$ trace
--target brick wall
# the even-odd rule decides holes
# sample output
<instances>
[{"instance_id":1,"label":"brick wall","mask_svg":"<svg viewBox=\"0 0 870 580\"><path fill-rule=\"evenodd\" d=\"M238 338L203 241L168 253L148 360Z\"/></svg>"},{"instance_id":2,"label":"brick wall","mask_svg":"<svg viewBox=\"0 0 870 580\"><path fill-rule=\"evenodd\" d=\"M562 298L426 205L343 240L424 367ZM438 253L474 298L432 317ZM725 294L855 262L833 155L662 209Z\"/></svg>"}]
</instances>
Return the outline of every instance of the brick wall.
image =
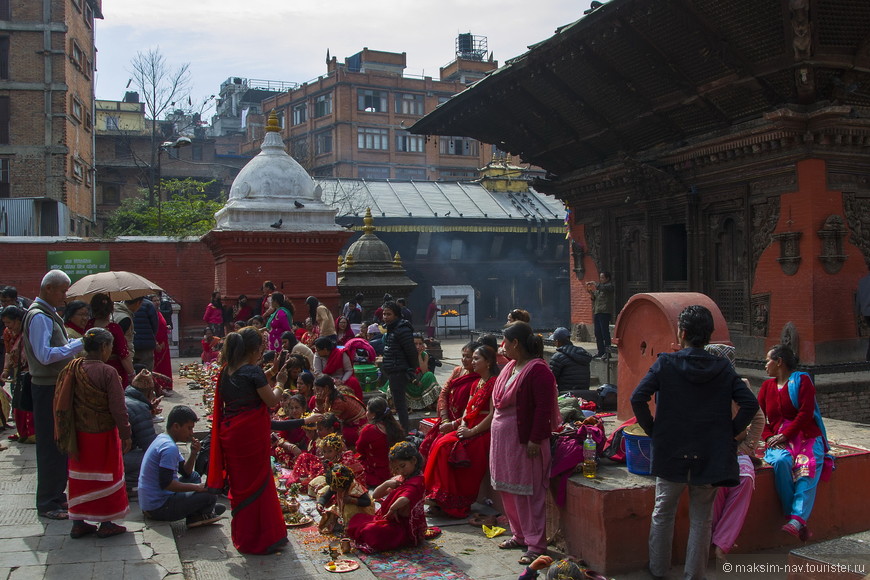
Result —
<instances>
[{"instance_id":1,"label":"brick wall","mask_svg":"<svg viewBox=\"0 0 870 580\"><path fill-rule=\"evenodd\" d=\"M569 276L570 282L571 324L580 326L580 339L595 342L591 299L585 287L585 281L597 281L599 274L595 262L588 254L584 254L583 265L585 269L583 280L579 280L574 273L575 263L573 254L569 250L571 272ZM586 248L584 224L576 224L571 227L571 238Z\"/></svg>"},{"instance_id":2,"label":"brick wall","mask_svg":"<svg viewBox=\"0 0 870 580\"><path fill-rule=\"evenodd\" d=\"M214 289L214 260L205 245L198 241L175 241L167 239L156 241L119 241L111 242L67 241L47 242L21 238L0 238L0 252L7 256L15 256L16 267L5 267L0 284L16 286L21 295L31 297L38 295L39 284L47 269L47 251L85 251L106 250L110 251L110 266L112 270L125 270L140 274L164 288L183 307L179 313L182 339L186 335L197 337L195 341L187 341L180 345L182 351L198 353L200 349L198 342L203 325L202 315ZM251 279L252 294L259 287L261 281Z\"/></svg>"},{"instance_id":3,"label":"brick wall","mask_svg":"<svg viewBox=\"0 0 870 580\"><path fill-rule=\"evenodd\" d=\"M816 385L816 398L823 417L833 419L863 423L870 423L870 399L867 395L868 387L870 387L870 379L865 377L864 380L858 379L840 382L836 384L827 385L820 381Z\"/></svg>"}]
</instances>

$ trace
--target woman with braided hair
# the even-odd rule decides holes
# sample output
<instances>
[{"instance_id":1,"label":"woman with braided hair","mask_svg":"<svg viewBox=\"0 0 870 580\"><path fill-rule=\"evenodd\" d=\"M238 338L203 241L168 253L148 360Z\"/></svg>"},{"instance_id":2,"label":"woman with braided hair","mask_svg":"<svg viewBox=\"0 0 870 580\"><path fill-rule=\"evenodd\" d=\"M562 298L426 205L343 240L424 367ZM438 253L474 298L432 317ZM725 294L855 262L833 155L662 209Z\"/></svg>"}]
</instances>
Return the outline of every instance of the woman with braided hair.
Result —
<instances>
[{"instance_id":1,"label":"woman with braided hair","mask_svg":"<svg viewBox=\"0 0 870 580\"><path fill-rule=\"evenodd\" d=\"M390 448L390 469L394 476L377 487L372 494L373 499L380 500L380 507L374 515L357 514L349 522L347 532L348 536L353 539L360 550L366 553L373 553L398 549L417 545L423 537L426 529L426 521L423 507L425 490L422 472L422 458L413 444L403 441Z\"/></svg>"},{"instance_id":2,"label":"woman with braided hair","mask_svg":"<svg viewBox=\"0 0 870 580\"><path fill-rule=\"evenodd\" d=\"M403 440L407 434L395 418L386 400L382 397L374 397L368 402L366 416L368 423L360 432L356 446L356 450L365 468L365 484L373 489L388 479L391 475L389 464L389 449L395 444Z\"/></svg>"}]
</instances>

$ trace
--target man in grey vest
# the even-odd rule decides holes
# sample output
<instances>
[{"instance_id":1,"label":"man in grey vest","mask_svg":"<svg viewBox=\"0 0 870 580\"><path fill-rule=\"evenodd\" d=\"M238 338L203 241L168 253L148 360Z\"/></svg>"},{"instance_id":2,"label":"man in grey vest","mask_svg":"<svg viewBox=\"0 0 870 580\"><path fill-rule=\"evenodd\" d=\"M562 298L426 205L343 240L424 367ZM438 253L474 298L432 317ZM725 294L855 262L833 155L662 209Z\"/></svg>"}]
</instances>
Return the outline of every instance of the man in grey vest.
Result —
<instances>
[{"instance_id":1,"label":"man in grey vest","mask_svg":"<svg viewBox=\"0 0 870 580\"><path fill-rule=\"evenodd\" d=\"M63 321L55 310L65 303L67 291L71 283L67 274L60 270L52 270L42 278L39 295L28 310L23 323L24 348L32 377L33 409L36 435L37 473L36 505L39 516L54 519L68 519L65 489L67 482L67 456L59 451L55 443L53 404L56 382L60 372L82 348L82 339L69 340Z\"/></svg>"}]
</instances>

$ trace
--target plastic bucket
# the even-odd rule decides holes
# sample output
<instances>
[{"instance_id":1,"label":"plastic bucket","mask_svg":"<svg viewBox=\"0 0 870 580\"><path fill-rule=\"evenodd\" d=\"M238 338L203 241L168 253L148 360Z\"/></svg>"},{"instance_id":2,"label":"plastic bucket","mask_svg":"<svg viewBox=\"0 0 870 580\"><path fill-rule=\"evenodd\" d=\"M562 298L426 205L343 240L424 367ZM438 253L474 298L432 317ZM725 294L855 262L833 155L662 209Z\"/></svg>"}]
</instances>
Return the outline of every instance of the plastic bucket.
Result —
<instances>
[{"instance_id":1,"label":"plastic bucket","mask_svg":"<svg viewBox=\"0 0 870 580\"><path fill-rule=\"evenodd\" d=\"M634 435L624 430L623 437L625 442L626 458L626 464L629 472L640 475L649 475L651 472L651 465L653 453L651 437L643 435Z\"/></svg>"},{"instance_id":2,"label":"plastic bucket","mask_svg":"<svg viewBox=\"0 0 870 580\"><path fill-rule=\"evenodd\" d=\"M359 365L354 365L354 373L362 388L366 392L374 391L377 388L379 371L377 366L372 364L363 364Z\"/></svg>"}]
</instances>

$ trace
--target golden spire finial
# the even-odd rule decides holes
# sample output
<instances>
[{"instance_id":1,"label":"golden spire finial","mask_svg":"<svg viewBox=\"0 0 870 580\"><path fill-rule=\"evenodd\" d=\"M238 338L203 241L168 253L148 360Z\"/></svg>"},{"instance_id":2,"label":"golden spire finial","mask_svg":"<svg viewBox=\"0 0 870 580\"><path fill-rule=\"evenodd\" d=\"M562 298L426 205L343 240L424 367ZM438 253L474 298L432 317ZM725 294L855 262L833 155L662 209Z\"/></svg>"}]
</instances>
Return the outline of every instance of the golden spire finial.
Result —
<instances>
[{"instance_id":1,"label":"golden spire finial","mask_svg":"<svg viewBox=\"0 0 870 580\"><path fill-rule=\"evenodd\" d=\"M364 234L373 234L375 230L373 223L373 219L371 209L367 207L366 213L364 217L364 226L363 230Z\"/></svg>"},{"instance_id":2,"label":"golden spire finial","mask_svg":"<svg viewBox=\"0 0 870 580\"><path fill-rule=\"evenodd\" d=\"M353 267L354 263L353 253L348 252L345 257L345 268L348 268Z\"/></svg>"},{"instance_id":3,"label":"golden spire finial","mask_svg":"<svg viewBox=\"0 0 870 580\"><path fill-rule=\"evenodd\" d=\"M280 132L280 127L278 121L277 111L273 108L269 114L268 119L265 130L267 132Z\"/></svg>"},{"instance_id":4,"label":"golden spire finial","mask_svg":"<svg viewBox=\"0 0 870 580\"><path fill-rule=\"evenodd\" d=\"M337 264L340 269L343 263L343 256L339 254L337 260Z\"/></svg>"},{"instance_id":5,"label":"golden spire finial","mask_svg":"<svg viewBox=\"0 0 870 580\"><path fill-rule=\"evenodd\" d=\"M400 255L398 251L397 251L394 256L393 261L393 265L396 267L401 267L402 265L402 260Z\"/></svg>"}]
</instances>

